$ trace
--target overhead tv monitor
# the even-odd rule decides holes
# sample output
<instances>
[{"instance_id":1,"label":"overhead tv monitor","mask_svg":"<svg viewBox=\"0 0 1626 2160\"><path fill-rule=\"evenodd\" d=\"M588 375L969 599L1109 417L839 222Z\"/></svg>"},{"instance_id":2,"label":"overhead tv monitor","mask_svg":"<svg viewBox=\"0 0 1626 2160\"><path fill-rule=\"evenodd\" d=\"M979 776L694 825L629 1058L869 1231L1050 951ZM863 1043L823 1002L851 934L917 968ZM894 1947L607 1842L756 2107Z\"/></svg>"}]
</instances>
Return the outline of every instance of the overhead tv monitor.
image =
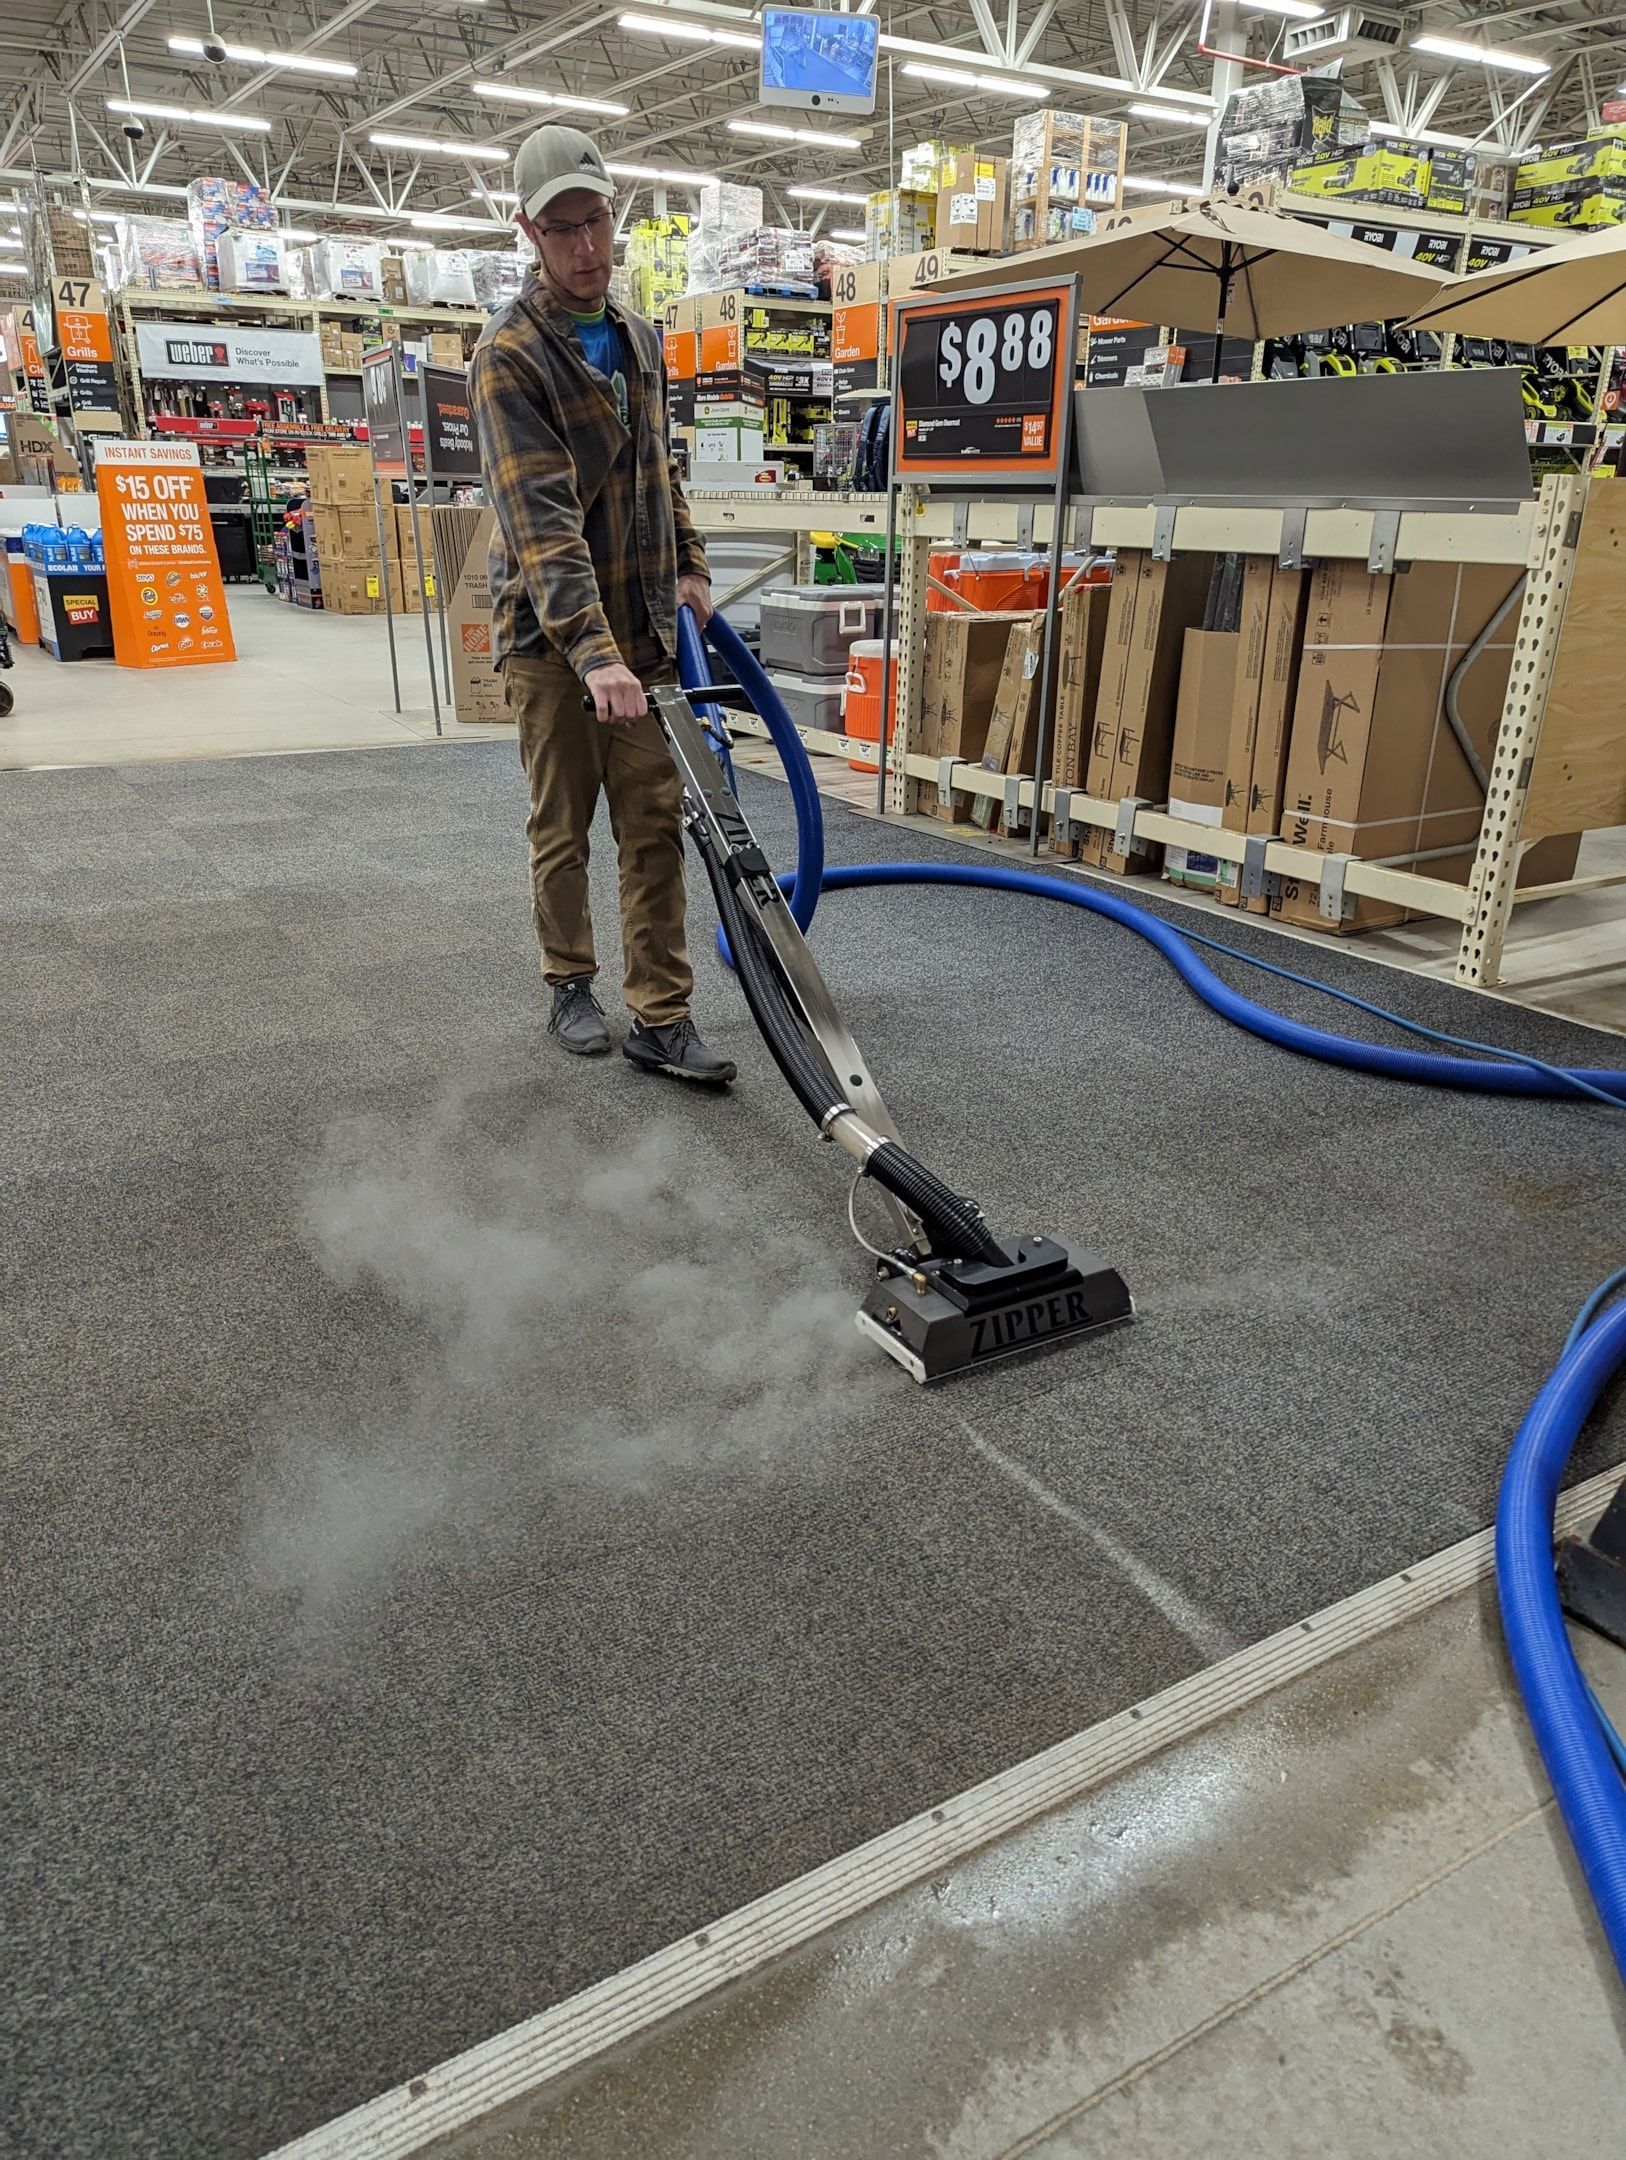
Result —
<instances>
[{"instance_id":1,"label":"overhead tv monitor","mask_svg":"<svg viewBox=\"0 0 1626 2160\"><path fill-rule=\"evenodd\" d=\"M760 104L846 113L872 113L875 103L879 26L876 17L823 10L772 6L762 9L763 30Z\"/></svg>"}]
</instances>

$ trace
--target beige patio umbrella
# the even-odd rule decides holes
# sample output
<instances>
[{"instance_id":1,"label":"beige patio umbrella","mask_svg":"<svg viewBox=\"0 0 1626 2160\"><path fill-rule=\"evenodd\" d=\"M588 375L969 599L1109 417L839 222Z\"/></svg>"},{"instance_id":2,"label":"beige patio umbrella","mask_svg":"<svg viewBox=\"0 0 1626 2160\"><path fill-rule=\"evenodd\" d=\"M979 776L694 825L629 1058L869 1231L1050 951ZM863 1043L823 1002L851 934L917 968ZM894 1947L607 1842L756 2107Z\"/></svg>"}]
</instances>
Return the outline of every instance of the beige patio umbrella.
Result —
<instances>
[{"instance_id":1,"label":"beige patio umbrella","mask_svg":"<svg viewBox=\"0 0 1626 2160\"><path fill-rule=\"evenodd\" d=\"M1541 347L1561 345L1626 345L1626 230L1616 229L1538 248L1509 264L1448 280L1437 296L1409 319L1414 327L1488 337Z\"/></svg>"},{"instance_id":2,"label":"beige patio umbrella","mask_svg":"<svg viewBox=\"0 0 1626 2160\"><path fill-rule=\"evenodd\" d=\"M1443 274L1286 215L1216 199L1126 214L1107 230L945 277L933 289L952 292L1077 273L1081 280L1081 304L1087 312L1210 331L1252 342L1335 325L1407 317L1439 290Z\"/></svg>"}]
</instances>

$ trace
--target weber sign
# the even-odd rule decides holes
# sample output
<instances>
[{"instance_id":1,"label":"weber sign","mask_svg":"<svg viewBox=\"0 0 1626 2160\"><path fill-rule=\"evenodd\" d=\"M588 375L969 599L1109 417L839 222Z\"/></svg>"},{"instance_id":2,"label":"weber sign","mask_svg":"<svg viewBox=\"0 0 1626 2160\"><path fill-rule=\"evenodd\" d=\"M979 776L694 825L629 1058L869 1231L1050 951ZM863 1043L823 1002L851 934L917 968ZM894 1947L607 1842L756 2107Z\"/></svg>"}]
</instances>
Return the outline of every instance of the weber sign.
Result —
<instances>
[{"instance_id":1,"label":"weber sign","mask_svg":"<svg viewBox=\"0 0 1626 2160\"><path fill-rule=\"evenodd\" d=\"M136 325L138 363L146 379L186 379L250 384L317 385L324 379L320 343L315 333L248 327L169 323L141 322Z\"/></svg>"}]
</instances>

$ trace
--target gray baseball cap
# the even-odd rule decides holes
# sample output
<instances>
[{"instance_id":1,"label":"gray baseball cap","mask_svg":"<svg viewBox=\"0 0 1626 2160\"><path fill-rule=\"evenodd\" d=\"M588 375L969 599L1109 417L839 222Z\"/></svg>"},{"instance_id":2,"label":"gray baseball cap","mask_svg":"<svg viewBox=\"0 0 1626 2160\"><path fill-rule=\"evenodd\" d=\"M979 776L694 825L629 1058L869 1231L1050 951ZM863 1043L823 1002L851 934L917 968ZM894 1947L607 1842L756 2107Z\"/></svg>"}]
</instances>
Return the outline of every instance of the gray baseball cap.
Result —
<instances>
[{"instance_id":1,"label":"gray baseball cap","mask_svg":"<svg viewBox=\"0 0 1626 2160\"><path fill-rule=\"evenodd\" d=\"M597 146L588 135L570 126L551 124L534 130L519 147L513 167L514 183L522 212L533 219L557 196L574 189L585 189L611 198L616 189Z\"/></svg>"}]
</instances>

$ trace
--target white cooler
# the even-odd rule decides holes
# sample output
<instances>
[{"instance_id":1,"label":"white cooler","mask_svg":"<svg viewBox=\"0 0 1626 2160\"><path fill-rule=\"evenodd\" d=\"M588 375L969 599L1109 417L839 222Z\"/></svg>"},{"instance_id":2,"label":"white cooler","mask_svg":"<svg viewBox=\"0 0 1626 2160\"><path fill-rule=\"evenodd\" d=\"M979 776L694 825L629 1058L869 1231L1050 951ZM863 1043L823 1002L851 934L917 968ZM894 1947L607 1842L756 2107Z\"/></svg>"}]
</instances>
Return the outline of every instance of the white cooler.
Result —
<instances>
[{"instance_id":1,"label":"white cooler","mask_svg":"<svg viewBox=\"0 0 1626 2160\"><path fill-rule=\"evenodd\" d=\"M842 721L845 674L815 678L773 672L770 678L784 703L794 724L800 729L817 729L839 736L843 733Z\"/></svg>"}]
</instances>

